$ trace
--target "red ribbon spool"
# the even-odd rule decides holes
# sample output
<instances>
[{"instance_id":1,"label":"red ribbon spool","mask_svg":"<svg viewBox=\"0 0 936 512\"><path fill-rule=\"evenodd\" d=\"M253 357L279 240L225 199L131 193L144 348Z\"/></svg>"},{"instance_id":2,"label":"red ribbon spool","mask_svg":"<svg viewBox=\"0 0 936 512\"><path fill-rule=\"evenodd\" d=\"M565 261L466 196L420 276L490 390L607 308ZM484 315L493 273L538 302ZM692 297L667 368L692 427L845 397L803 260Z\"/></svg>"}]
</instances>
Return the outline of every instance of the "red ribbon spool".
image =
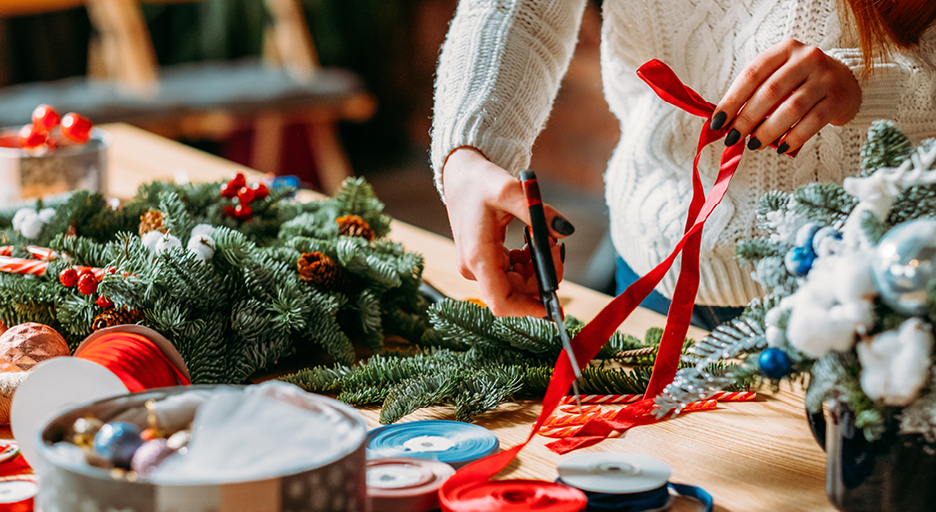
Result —
<instances>
[{"instance_id":1,"label":"red ribbon spool","mask_svg":"<svg viewBox=\"0 0 936 512\"><path fill-rule=\"evenodd\" d=\"M453 490L451 495L442 505L442 509L447 512L508 511L575 512L585 510L587 503L587 496L580 490L557 483L529 480L504 480L500 481L482 481L460 486Z\"/></svg>"},{"instance_id":2,"label":"red ribbon spool","mask_svg":"<svg viewBox=\"0 0 936 512\"><path fill-rule=\"evenodd\" d=\"M702 128L693 165L693 192L684 235L669 257L619 295L576 335L572 342L575 358L583 366L593 359L605 342L661 280L682 251L680 272L649 385L642 399L623 408L610 418L598 417L590 420L574 435L545 445L560 454L597 443L612 435L636 426L658 421L649 414L654 405L653 399L675 378L684 338L688 330L699 281L699 263L702 229L706 220L725 195L745 148L745 144L735 144L724 149L718 176L707 199L698 169L702 149L710 143L722 139L730 128L726 126L719 130L712 130L709 122L704 122ZM440 501L444 510L464 510L465 489L473 489L500 482L485 482L506 467L532 438L564 398L574 378L567 353L563 350L557 360L551 381L543 400L542 410L527 440L519 445L461 468L440 490ZM662 99L694 115L708 119L713 114L716 105L705 100L697 93L682 83L671 69L659 60L653 60L641 66L637 73ZM545 482L528 482L529 485L551 485ZM494 506L486 510L511 510Z\"/></svg>"},{"instance_id":3,"label":"red ribbon spool","mask_svg":"<svg viewBox=\"0 0 936 512\"><path fill-rule=\"evenodd\" d=\"M81 346L75 357L97 363L114 373L124 384L131 393L150 389L180 385L191 385L189 380L152 340L140 334L116 331L108 333L90 340Z\"/></svg>"}]
</instances>

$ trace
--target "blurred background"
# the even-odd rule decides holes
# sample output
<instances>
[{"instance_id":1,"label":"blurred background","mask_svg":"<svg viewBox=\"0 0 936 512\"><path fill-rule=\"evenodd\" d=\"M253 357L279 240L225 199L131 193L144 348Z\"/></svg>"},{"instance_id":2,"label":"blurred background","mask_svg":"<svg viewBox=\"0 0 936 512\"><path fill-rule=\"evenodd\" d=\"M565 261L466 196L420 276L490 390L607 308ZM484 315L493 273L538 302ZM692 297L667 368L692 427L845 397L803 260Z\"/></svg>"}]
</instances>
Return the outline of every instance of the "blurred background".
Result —
<instances>
[{"instance_id":1,"label":"blurred background","mask_svg":"<svg viewBox=\"0 0 936 512\"><path fill-rule=\"evenodd\" d=\"M450 238L445 210L434 188L428 158L434 73L440 49L458 0L290 0L289 4L274 0L205 0L193 2L174 1L141 2L142 36L151 42L142 59L153 57L159 70L176 68L203 73L209 62L237 63L248 57L270 58L271 26L280 26L280 19L270 13L280 6L298 5L307 42L294 32L286 36L309 43L322 69L339 69L356 75L371 104L336 119L336 137L354 174L367 177L393 217ZM577 228L567 243L566 279L607 291L611 261L602 175L620 131L603 98L599 66L600 8L590 2L574 57L547 126L535 145L532 167L538 173L545 200L558 208ZM0 109L4 98L30 112L50 83L59 88L102 74L101 46L106 62L109 33L102 20L125 18L127 13L110 10L116 3L136 0L101 0L96 10L83 6L81 0L0 0ZM310 136L310 123L279 120L271 125L260 104L252 109L261 122L232 124L226 118L212 117L197 122L226 126L224 130L193 130L190 116L179 114L177 119L160 119L160 123L145 122L124 105L103 110L93 121L127 121L215 154L270 173L298 176L309 188L327 189L320 175L319 138ZM208 97L226 95L224 82L207 82L208 86L186 86ZM275 151L258 156L258 136L274 141ZM130 65L117 63L118 74L134 67L140 58L131 57ZM512 244L521 245L519 228L510 232ZM271 59L289 63L290 56L281 51ZM29 3L46 4L48 8L22 9ZM9 124L29 121L8 119L0 115Z\"/></svg>"}]
</instances>

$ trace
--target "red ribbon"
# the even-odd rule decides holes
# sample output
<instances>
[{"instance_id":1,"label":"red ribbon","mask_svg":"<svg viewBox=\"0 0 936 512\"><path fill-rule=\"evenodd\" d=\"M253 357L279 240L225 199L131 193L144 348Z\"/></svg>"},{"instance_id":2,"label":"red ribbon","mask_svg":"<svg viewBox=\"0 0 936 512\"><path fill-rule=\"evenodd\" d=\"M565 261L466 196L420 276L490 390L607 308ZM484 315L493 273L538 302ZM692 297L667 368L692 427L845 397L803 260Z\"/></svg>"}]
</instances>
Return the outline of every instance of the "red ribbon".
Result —
<instances>
[{"instance_id":1,"label":"red ribbon","mask_svg":"<svg viewBox=\"0 0 936 512\"><path fill-rule=\"evenodd\" d=\"M660 282L682 251L680 272L648 388L642 400L625 406L613 418L593 418L575 435L545 445L560 454L595 444L615 433L637 426L657 422L650 412L654 405L653 400L675 377L683 343L689 326L699 282L699 259L703 225L716 206L721 202L742 156L745 144L737 143L724 149L717 179L707 200L698 170L702 148L724 137L731 126L713 131L707 121L702 128L692 169L693 194L683 237L669 256L659 265L630 286L610 303L572 339L574 355L582 367L589 363L615 331ZM506 467L533 437L567 393L575 377L567 355L564 350L558 358L551 381L543 400L542 410L527 440L521 444L463 467L443 485L439 492L443 510L460 510L458 502L459 489L491 478ZM652 60L640 67L636 72L661 98L691 114L708 119L714 112L716 106L682 83L671 69L659 60Z\"/></svg>"},{"instance_id":2,"label":"red ribbon","mask_svg":"<svg viewBox=\"0 0 936 512\"><path fill-rule=\"evenodd\" d=\"M98 363L117 375L131 393L156 388L190 384L188 379L151 340L142 335L126 332L106 333L82 346L79 358Z\"/></svg>"}]
</instances>

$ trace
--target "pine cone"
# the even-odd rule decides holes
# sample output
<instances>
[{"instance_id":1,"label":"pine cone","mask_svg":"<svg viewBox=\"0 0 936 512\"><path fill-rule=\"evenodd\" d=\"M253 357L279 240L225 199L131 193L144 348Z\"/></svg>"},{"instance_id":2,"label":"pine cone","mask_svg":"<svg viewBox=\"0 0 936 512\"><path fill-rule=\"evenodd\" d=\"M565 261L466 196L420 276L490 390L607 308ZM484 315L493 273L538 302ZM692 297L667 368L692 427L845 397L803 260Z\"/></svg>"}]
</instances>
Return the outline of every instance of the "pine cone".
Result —
<instances>
[{"instance_id":1,"label":"pine cone","mask_svg":"<svg viewBox=\"0 0 936 512\"><path fill-rule=\"evenodd\" d=\"M366 221L358 215L348 215L346 216L338 217L336 221L339 227L339 234L344 236L357 237L362 237L371 242L374 237L374 232Z\"/></svg>"},{"instance_id":2,"label":"pine cone","mask_svg":"<svg viewBox=\"0 0 936 512\"><path fill-rule=\"evenodd\" d=\"M139 234L141 237L147 233L153 231L159 231L164 233L168 230L164 227L163 220L163 214L159 211L150 209L141 216L141 221L139 227Z\"/></svg>"},{"instance_id":3,"label":"pine cone","mask_svg":"<svg viewBox=\"0 0 936 512\"><path fill-rule=\"evenodd\" d=\"M136 310L130 310L127 305L119 309L113 308L106 310L95 318L92 324L92 330L96 331L103 328L113 327L117 325L131 324L135 324L143 320L143 315L142 311Z\"/></svg>"},{"instance_id":4,"label":"pine cone","mask_svg":"<svg viewBox=\"0 0 936 512\"><path fill-rule=\"evenodd\" d=\"M349 286L349 280L347 272L332 259L328 256L319 252L305 253L297 261L299 275L301 279L309 283L318 288L329 290L333 290Z\"/></svg>"}]
</instances>

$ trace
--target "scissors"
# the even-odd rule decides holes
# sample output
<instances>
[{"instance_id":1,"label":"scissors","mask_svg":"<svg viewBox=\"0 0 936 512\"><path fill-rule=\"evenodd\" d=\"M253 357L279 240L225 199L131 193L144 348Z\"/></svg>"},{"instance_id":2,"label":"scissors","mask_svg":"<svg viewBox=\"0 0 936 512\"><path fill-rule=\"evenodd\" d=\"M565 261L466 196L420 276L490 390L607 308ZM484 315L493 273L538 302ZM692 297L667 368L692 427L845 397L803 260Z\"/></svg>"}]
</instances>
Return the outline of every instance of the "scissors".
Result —
<instances>
[{"instance_id":1,"label":"scissors","mask_svg":"<svg viewBox=\"0 0 936 512\"><path fill-rule=\"evenodd\" d=\"M557 296L558 282L549 243L549 234L544 213L544 209L535 173L529 169L520 172L520 178L531 219L530 226L525 227L525 235L540 292L540 296L547 314L557 325L562 345L568 356L575 378L572 385L578 407L581 411L581 403L578 383L581 379L581 372L564 325L564 315Z\"/></svg>"}]
</instances>

